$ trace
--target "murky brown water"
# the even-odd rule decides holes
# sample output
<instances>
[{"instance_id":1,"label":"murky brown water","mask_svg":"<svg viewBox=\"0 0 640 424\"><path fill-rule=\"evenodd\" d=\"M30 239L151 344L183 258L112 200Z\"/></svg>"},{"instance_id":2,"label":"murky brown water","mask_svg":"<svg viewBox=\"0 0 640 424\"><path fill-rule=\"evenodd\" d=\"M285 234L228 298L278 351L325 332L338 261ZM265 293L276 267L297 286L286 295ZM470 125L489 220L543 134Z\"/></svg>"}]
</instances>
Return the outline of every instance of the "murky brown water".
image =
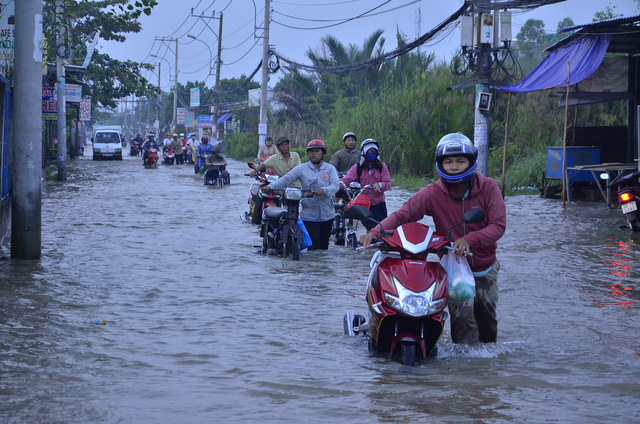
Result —
<instances>
[{"instance_id":1,"label":"murky brown water","mask_svg":"<svg viewBox=\"0 0 640 424\"><path fill-rule=\"evenodd\" d=\"M587 422L632 423L640 420L640 337L639 236L618 227L625 222L618 209L608 211L603 204L573 204L563 213L560 202L527 195L507 198L508 230L500 245L499 343L462 349L449 343L448 327L441 341L440 357L408 372L385 358L368 356L365 339L343 336L342 319L347 308L365 312L364 288L371 251L361 254L333 245L328 252L302 252L299 262L253 253L260 240L255 227L240 222L251 182L242 163L231 162L232 185L220 189L206 187L187 165L144 170L138 157L118 162L94 162L85 158L75 162L67 183L45 182L43 200L43 258L38 262L6 261L0 264L0 422L21 423L101 422L106 423L304 422L309 423L433 422L550 423ZM397 188L388 195L389 210L396 210L411 193ZM94 318L106 318L106 326L91 324Z\"/></svg>"}]
</instances>

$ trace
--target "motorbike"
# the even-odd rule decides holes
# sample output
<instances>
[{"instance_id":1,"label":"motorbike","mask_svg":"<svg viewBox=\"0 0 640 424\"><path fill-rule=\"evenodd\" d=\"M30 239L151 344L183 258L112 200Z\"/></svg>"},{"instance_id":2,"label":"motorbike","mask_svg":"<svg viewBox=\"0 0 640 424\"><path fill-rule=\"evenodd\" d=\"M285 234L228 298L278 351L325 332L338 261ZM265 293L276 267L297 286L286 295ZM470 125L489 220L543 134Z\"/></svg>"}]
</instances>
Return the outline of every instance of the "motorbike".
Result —
<instances>
[{"instance_id":1,"label":"motorbike","mask_svg":"<svg viewBox=\"0 0 640 424\"><path fill-rule=\"evenodd\" d=\"M173 165L175 162L175 153L173 147L167 146L163 151L163 163L166 165Z\"/></svg>"},{"instance_id":2,"label":"motorbike","mask_svg":"<svg viewBox=\"0 0 640 424\"><path fill-rule=\"evenodd\" d=\"M139 142L135 141L131 141L130 150L130 156L138 156L140 153L140 147Z\"/></svg>"},{"instance_id":3,"label":"motorbike","mask_svg":"<svg viewBox=\"0 0 640 424\"><path fill-rule=\"evenodd\" d=\"M448 318L447 305L447 274L439 262L426 261L429 253L441 253L454 244L449 240L451 228L457 225L482 222L486 213L481 210L471 210L463 215L462 221L451 226L446 235L435 232L433 228L417 222L404 224L392 232L381 230L378 248L370 262L371 270L367 281L366 298L369 308L369 320L348 310L344 318L344 331L346 335L366 334L370 351L386 354L395 361L408 366L414 366L429 357L437 357L437 344ZM351 217L361 220L370 218L369 210L361 206L353 206L348 211Z\"/></svg>"},{"instance_id":4,"label":"motorbike","mask_svg":"<svg viewBox=\"0 0 640 424\"><path fill-rule=\"evenodd\" d=\"M304 191L297 187L289 187L284 190L271 190L273 194L282 196L283 207L273 206L269 206L263 210L261 230L260 235L263 239L262 246L262 253L267 253L274 252L285 257L291 256L293 260L299 260L299 258L303 237L302 231L298 224L300 200L305 197L313 197L314 193L309 191Z\"/></svg>"},{"instance_id":5,"label":"motorbike","mask_svg":"<svg viewBox=\"0 0 640 424\"><path fill-rule=\"evenodd\" d=\"M623 213L626 217L628 225L634 232L640 232L640 217L638 213L638 207L640 204L640 171L633 171L629 170L621 173L609 183L607 184L607 188L618 186L617 197ZM600 177L605 180L609 178L608 174L604 173Z\"/></svg>"},{"instance_id":6,"label":"motorbike","mask_svg":"<svg viewBox=\"0 0 640 424\"><path fill-rule=\"evenodd\" d=\"M184 163L187 164L194 164L194 160L195 150L189 145L185 145L183 149L184 153Z\"/></svg>"},{"instance_id":7,"label":"motorbike","mask_svg":"<svg viewBox=\"0 0 640 424\"><path fill-rule=\"evenodd\" d=\"M207 155L206 161L213 164L205 167L204 178L204 185L211 185L219 187L230 184L230 178L229 174L226 170L226 166L222 163L213 163L213 155Z\"/></svg>"},{"instance_id":8,"label":"motorbike","mask_svg":"<svg viewBox=\"0 0 640 424\"><path fill-rule=\"evenodd\" d=\"M343 246L346 244L349 248L355 249L358 247L357 232L358 221L353 219L347 219L345 216L345 211L354 205L359 205L368 208L370 204L370 199L362 193L365 189L372 188L372 185L365 185L363 188L360 183L353 181L344 191L347 197L339 202L334 204L334 208L336 211L332 233L335 239L335 244Z\"/></svg>"},{"instance_id":9,"label":"motorbike","mask_svg":"<svg viewBox=\"0 0 640 424\"><path fill-rule=\"evenodd\" d=\"M248 222L251 222L257 225L261 224L262 211L270 206L281 206L281 196L270 193L261 192L260 188L274 182L279 178L277 174L268 172L258 172L254 177L257 182L253 183L250 188L250 195L248 201L249 207L249 211L243 214L242 219ZM257 168L255 164L248 162L248 167L254 170ZM262 200L259 205L257 205L256 200L259 196ZM244 176L251 176L248 173ZM257 206L261 210L256 210Z\"/></svg>"},{"instance_id":10,"label":"motorbike","mask_svg":"<svg viewBox=\"0 0 640 424\"><path fill-rule=\"evenodd\" d=\"M153 147L149 149L149 153L146 159L145 164L145 168L148 169L157 168L158 155L158 151L157 149Z\"/></svg>"}]
</instances>

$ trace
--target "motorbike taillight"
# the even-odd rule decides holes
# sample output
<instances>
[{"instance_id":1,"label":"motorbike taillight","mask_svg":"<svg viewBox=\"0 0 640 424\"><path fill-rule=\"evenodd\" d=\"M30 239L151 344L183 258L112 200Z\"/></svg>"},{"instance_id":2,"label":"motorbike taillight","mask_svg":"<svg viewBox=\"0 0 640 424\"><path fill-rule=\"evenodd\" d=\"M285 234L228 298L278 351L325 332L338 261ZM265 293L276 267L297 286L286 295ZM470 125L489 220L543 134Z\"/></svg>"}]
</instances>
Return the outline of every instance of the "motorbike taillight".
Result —
<instances>
[{"instance_id":1,"label":"motorbike taillight","mask_svg":"<svg viewBox=\"0 0 640 424\"><path fill-rule=\"evenodd\" d=\"M623 193L619 195L619 197L621 202L628 202L633 199L630 193Z\"/></svg>"}]
</instances>

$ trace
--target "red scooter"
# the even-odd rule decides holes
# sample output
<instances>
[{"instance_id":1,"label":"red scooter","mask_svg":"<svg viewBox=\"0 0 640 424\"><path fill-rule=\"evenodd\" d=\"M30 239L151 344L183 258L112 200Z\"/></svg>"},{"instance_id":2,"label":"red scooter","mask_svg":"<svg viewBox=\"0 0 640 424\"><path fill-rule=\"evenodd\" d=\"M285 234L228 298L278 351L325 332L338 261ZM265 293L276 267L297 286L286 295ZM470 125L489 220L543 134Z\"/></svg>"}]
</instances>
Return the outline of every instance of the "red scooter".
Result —
<instances>
[{"instance_id":1,"label":"red scooter","mask_svg":"<svg viewBox=\"0 0 640 424\"><path fill-rule=\"evenodd\" d=\"M152 147L149 151L148 155L145 161L145 168L149 169L153 168L157 168L158 155L158 151L157 149Z\"/></svg>"},{"instance_id":2,"label":"red scooter","mask_svg":"<svg viewBox=\"0 0 640 424\"><path fill-rule=\"evenodd\" d=\"M261 224L262 211L270 206L281 206L281 196L273 193L265 193L260 190L261 187L268 185L280 178L275 173L267 172L258 172L254 178L259 182L251 184L250 195L248 200L249 208L249 212L245 212L241 219L256 224ZM260 207L256 211L258 195L262 200ZM247 163L250 168L254 170L257 168L255 163ZM250 174L243 174L246 176L250 176Z\"/></svg>"},{"instance_id":3,"label":"red scooter","mask_svg":"<svg viewBox=\"0 0 640 424\"><path fill-rule=\"evenodd\" d=\"M352 311L348 311L344 319L345 334L352 335L363 333L368 336L369 350L381 353L388 353L392 359L404 365L413 366L427 358L437 356L437 344L449 315L445 310L447 303L447 274L438 262L426 261L428 253L439 253L453 245L449 239L450 228L446 236L423 224L414 222L402 225L392 232L381 231L381 242L377 242L379 249L370 261L371 271L367 282L366 298L369 308L369 322L361 315L355 315ZM486 215L483 210L472 210L463 215L463 221L456 225L481 222ZM370 211L362 206L354 206L345 212L349 217L360 220L369 219Z\"/></svg>"}]
</instances>

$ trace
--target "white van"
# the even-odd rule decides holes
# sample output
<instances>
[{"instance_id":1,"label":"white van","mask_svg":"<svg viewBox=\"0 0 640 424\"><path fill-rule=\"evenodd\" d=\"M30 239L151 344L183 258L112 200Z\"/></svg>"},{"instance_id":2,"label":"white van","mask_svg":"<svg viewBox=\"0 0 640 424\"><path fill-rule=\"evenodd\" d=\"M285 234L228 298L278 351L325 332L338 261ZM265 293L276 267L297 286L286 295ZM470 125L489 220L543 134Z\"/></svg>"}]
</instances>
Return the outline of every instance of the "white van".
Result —
<instances>
[{"instance_id":1,"label":"white van","mask_svg":"<svg viewBox=\"0 0 640 424\"><path fill-rule=\"evenodd\" d=\"M94 136L91 140L93 145L93 160L108 159L122 160L122 154L123 148L119 130L106 130L96 130Z\"/></svg>"}]
</instances>

